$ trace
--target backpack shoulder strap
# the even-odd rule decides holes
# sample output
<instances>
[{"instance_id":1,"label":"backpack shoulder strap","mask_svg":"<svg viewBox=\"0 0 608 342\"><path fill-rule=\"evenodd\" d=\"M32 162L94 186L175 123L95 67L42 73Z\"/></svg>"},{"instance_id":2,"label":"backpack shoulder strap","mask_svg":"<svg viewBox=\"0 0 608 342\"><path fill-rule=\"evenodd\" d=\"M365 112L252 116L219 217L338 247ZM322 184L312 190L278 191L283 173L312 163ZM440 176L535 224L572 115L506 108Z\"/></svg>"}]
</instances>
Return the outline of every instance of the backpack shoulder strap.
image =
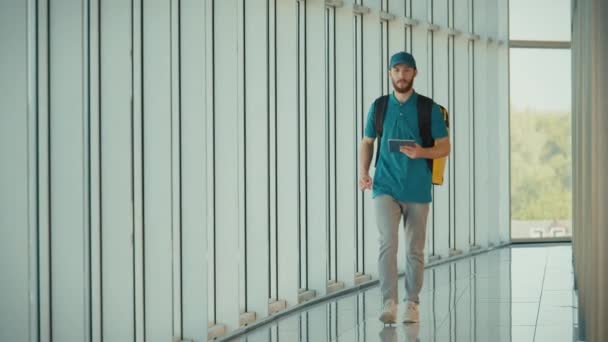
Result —
<instances>
[{"instance_id":1,"label":"backpack shoulder strap","mask_svg":"<svg viewBox=\"0 0 608 342\"><path fill-rule=\"evenodd\" d=\"M374 122L376 130L376 134L377 138L381 137L383 132L383 128L384 118L386 110L388 103L389 96L387 94L376 99L374 103L374 117L375 121Z\"/></svg>"},{"instance_id":2,"label":"backpack shoulder strap","mask_svg":"<svg viewBox=\"0 0 608 342\"><path fill-rule=\"evenodd\" d=\"M433 100L425 96L418 94L417 106L418 108L418 119L420 134L422 139L423 147L431 147L434 143L432 138L431 129L431 115L433 103Z\"/></svg>"},{"instance_id":3,"label":"backpack shoulder strap","mask_svg":"<svg viewBox=\"0 0 608 342\"><path fill-rule=\"evenodd\" d=\"M389 95L385 95L376 99L374 103L374 124L376 129L377 147L375 165L377 165L379 159L379 155L381 150L381 139L383 132L384 118L388 103Z\"/></svg>"},{"instance_id":4,"label":"backpack shoulder strap","mask_svg":"<svg viewBox=\"0 0 608 342\"><path fill-rule=\"evenodd\" d=\"M434 139L432 138L431 125L431 117L433 104L433 100L425 96L418 94L417 106L418 108L418 115L419 131L421 136L422 142L422 147L432 147L434 144ZM432 171L432 166L433 160L428 159L427 164Z\"/></svg>"}]
</instances>

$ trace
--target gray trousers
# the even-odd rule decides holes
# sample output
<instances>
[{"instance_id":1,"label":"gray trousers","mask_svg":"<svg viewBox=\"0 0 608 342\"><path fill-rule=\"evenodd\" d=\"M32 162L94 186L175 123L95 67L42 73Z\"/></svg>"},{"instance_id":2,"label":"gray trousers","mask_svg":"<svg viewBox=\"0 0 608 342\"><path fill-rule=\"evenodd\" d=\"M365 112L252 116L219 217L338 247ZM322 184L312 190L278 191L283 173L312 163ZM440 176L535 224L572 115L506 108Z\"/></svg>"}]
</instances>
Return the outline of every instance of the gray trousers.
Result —
<instances>
[{"instance_id":1,"label":"gray trousers","mask_svg":"<svg viewBox=\"0 0 608 342\"><path fill-rule=\"evenodd\" d=\"M390 196L382 195L374 199L377 226L379 231L379 239L380 245L378 263L379 279L382 295L383 303L392 298L398 304L398 292L397 287L398 281L397 262L398 240L398 230L402 216L405 228L406 264L405 281L406 300L419 303L419 294L423 285L424 263L424 253L426 234L426 226L429 209L429 203L400 202Z\"/></svg>"}]
</instances>

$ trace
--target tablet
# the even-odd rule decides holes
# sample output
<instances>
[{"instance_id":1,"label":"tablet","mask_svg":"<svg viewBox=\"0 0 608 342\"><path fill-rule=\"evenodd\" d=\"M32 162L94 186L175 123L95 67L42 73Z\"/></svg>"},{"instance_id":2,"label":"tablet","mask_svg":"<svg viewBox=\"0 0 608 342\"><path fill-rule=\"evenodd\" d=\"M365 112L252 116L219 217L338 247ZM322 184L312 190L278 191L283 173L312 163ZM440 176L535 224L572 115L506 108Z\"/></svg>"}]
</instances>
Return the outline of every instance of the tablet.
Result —
<instances>
[{"instance_id":1,"label":"tablet","mask_svg":"<svg viewBox=\"0 0 608 342\"><path fill-rule=\"evenodd\" d=\"M400 147L403 146L415 146L416 143L415 140L405 139L390 139L388 140L389 144L389 151L392 152L400 152Z\"/></svg>"}]
</instances>

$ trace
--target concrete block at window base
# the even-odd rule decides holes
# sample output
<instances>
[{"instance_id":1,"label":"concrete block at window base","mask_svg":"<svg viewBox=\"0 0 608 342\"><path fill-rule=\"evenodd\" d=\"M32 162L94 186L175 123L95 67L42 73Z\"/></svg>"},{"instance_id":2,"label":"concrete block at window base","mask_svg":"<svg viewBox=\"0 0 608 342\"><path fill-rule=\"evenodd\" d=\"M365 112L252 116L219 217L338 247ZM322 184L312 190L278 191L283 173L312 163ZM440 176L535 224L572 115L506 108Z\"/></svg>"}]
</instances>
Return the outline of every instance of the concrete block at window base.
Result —
<instances>
[{"instance_id":1,"label":"concrete block at window base","mask_svg":"<svg viewBox=\"0 0 608 342\"><path fill-rule=\"evenodd\" d=\"M331 293L341 290L345 288L345 286L343 282L339 282L332 280L329 281L327 288L327 292L328 294Z\"/></svg>"},{"instance_id":2,"label":"concrete block at window base","mask_svg":"<svg viewBox=\"0 0 608 342\"><path fill-rule=\"evenodd\" d=\"M299 292L298 299L298 303L302 303L310 300L316 297L317 295L315 290L300 289Z\"/></svg>"},{"instance_id":3,"label":"concrete block at window base","mask_svg":"<svg viewBox=\"0 0 608 342\"><path fill-rule=\"evenodd\" d=\"M464 253L460 250L456 249L450 249L449 254L450 257L459 256L457 255L461 255Z\"/></svg>"},{"instance_id":4,"label":"concrete block at window base","mask_svg":"<svg viewBox=\"0 0 608 342\"><path fill-rule=\"evenodd\" d=\"M208 325L208 341L224 336L226 333L226 329L225 325L221 324L215 324L211 323L209 324Z\"/></svg>"},{"instance_id":5,"label":"concrete block at window base","mask_svg":"<svg viewBox=\"0 0 608 342\"><path fill-rule=\"evenodd\" d=\"M357 273L355 274L354 283L355 285L359 285L372 280L372 279L371 275L367 275L362 273Z\"/></svg>"},{"instance_id":6,"label":"concrete block at window base","mask_svg":"<svg viewBox=\"0 0 608 342\"><path fill-rule=\"evenodd\" d=\"M430 255L428 258L428 263L431 263L436 262L440 260L441 260L441 256L439 255Z\"/></svg>"},{"instance_id":7,"label":"concrete block at window base","mask_svg":"<svg viewBox=\"0 0 608 342\"><path fill-rule=\"evenodd\" d=\"M481 246L475 245L470 245L470 251L477 251L481 249Z\"/></svg>"},{"instance_id":8,"label":"concrete block at window base","mask_svg":"<svg viewBox=\"0 0 608 342\"><path fill-rule=\"evenodd\" d=\"M255 312L244 312L246 313L242 313L239 318L239 326L242 327L249 325L255 322L257 318L257 316Z\"/></svg>"},{"instance_id":9,"label":"concrete block at window base","mask_svg":"<svg viewBox=\"0 0 608 342\"><path fill-rule=\"evenodd\" d=\"M271 300L269 303L269 315L285 310L287 307L287 302L284 300Z\"/></svg>"}]
</instances>

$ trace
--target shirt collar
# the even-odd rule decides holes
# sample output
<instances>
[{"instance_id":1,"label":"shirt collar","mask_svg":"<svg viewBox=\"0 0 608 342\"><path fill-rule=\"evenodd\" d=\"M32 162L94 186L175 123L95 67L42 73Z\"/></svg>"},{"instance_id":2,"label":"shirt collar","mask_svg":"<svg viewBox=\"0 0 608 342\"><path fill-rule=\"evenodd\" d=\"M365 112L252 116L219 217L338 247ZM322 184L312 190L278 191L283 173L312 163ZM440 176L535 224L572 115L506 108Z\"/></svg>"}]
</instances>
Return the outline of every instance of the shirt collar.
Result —
<instances>
[{"instance_id":1,"label":"shirt collar","mask_svg":"<svg viewBox=\"0 0 608 342\"><path fill-rule=\"evenodd\" d=\"M390 98L390 101L399 106L409 103L409 102L414 100L417 96L417 94L415 90L414 90L411 95L406 101L404 104L400 103L399 100L397 100L394 94L394 91L392 91L389 98Z\"/></svg>"}]
</instances>

